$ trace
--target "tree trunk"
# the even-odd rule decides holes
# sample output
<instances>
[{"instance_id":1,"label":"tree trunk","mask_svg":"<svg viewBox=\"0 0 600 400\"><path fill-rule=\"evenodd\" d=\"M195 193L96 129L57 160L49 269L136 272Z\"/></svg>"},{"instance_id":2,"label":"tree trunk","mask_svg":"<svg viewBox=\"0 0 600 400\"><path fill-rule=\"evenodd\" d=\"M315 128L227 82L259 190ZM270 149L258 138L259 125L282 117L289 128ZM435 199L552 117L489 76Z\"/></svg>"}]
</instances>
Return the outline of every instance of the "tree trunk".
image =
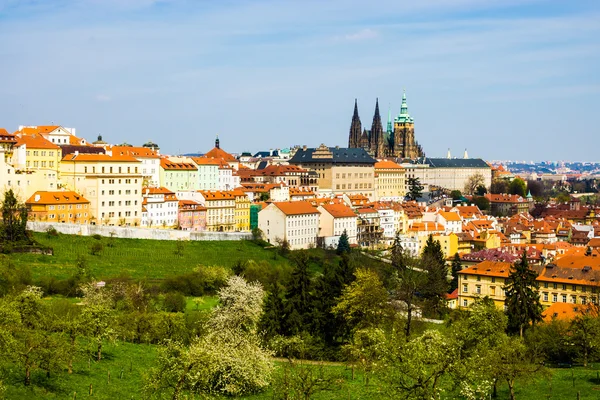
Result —
<instances>
[{"instance_id":1,"label":"tree trunk","mask_svg":"<svg viewBox=\"0 0 600 400\"><path fill-rule=\"evenodd\" d=\"M523 324L520 324L520 328L519 326L520 332L520 337L523 338Z\"/></svg>"},{"instance_id":2,"label":"tree trunk","mask_svg":"<svg viewBox=\"0 0 600 400\"><path fill-rule=\"evenodd\" d=\"M492 398L497 398L497 386L498 380L496 379L494 379L493 386Z\"/></svg>"},{"instance_id":3,"label":"tree trunk","mask_svg":"<svg viewBox=\"0 0 600 400\"><path fill-rule=\"evenodd\" d=\"M100 361L102 357L102 340L100 340L98 341L97 356L97 361Z\"/></svg>"},{"instance_id":4,"label":"tree trunk","mask_svg":"<svg viewBox=\"0 0 600 400\"><path fill-rule=\"evenodd\" d=\"M507 379L508 387L509 385L510 396L510 400L516 400L516 399L514 391L514 379Z\"/></svg>"},{"instance_id":5,"label":"tree trunk","mask_svg":"<svg viewBox=\"0 0 600 400\"><path fill-rule=\"evenodd\" d=\"M587 346L584 351L584 359L583 361L584 367L587 367L588 357L588 351Z\"/></svg>"},{"instance_id":6,"label":"tree trunk","mask_svg":"<svg viewBox=\"0 0 600 400\"><path fill-rule=\"evenodd\" d=\"M25 363L25 376L24 385L29 387L31 379L30 375L31 375L30 365L28 359L28 357Z\"/></svg>"},{"instance_id":7,"label":"tree trunk","mask_svg":"<svg viewBox=\"0 0 600 400\"><path fill-rule=\"evenodd\" d=\"M411 327L412 315L412 305L408 305L407 310L407 319L405 331L405 334L407 341L410 336Z\"/></svg>"}]
</instances>

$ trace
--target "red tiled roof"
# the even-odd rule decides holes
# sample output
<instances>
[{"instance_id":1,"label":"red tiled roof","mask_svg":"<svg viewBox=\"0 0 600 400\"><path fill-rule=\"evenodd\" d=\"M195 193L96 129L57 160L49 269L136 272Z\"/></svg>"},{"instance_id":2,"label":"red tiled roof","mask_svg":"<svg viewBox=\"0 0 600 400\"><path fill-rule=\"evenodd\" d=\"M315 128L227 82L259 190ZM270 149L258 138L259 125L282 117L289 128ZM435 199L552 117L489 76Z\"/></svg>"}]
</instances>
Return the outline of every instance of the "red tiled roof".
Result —
<instances>
[{"instance_id":1,"label":"red tiled roof","mask_svg":"<svg viewBox=\"0 0 600 400\"><path fill-rule=\"evenodd\" d=\"M295 201L291 202L273 202L272 204L281 210L284 214L289 215L319 214L319 212L310 202L304 201Z\"/></svg>"},{"instance_id":2,"label":"red tiled roof","mask_svg":"<svg viewBox=\"0 0 600 400\"><path fill-rule=\"evenodd\" d=\"M337 203L335 204L323 204L320 206L324 209L335 218L357 217L352 209L346 205L342 203Z\"/></svg>"}]
</instances>

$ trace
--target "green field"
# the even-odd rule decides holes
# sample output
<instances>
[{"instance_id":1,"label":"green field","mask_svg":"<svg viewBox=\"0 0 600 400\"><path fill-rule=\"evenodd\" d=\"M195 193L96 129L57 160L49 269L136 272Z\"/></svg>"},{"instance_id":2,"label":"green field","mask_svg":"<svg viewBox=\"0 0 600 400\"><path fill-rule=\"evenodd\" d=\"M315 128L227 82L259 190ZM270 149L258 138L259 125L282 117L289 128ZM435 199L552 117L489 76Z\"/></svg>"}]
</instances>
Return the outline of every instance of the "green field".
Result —
<instances>
[{"instance_id":1,"label":"green field","mask_svg":"<svg viewBox=\"0 0 600 400\"><path fill-rule=\"evenodd\" d=\"M105 346L104 359L100 362L90 361L86 358L76 363L73 375L63 372L48 379L39 371L32 374L33 386L25 387L22 383L22 371L12 368L4 368L2 379L6 387L5 398L10 399L73 399L76 391L76 399L89 398L89 388L91 383L93 391L92 398L103 399L137 399L146 398L143 393L143 379L154 362L157 352L157 346L119 342ZM527 400L555 399L560 400L578 399L578 391L582 400L600 399L600 381L596 380L600 370L600 364L586 368L570 368L550 369L549 377L541 378L532 382L516 383L516 398ZM375 378L369 387L365 387L361 374L357 371L354 381L350 370L347 366L327 363L323 367L326 374L336 378L336 382L331 389L317 394L312 398L319 400L348 399L384 399ZM272 391L268 389L265 393L244 397L251 400L265 400L273 398ZM509 398L507 385L500 385L498 395L499 400ZM275 374L282 373L282 362L278 361ZM455 397L447 393L441 397L448 400ZM110 371L110 383L108 376Z\"/></svg>"},{"instance_id":2,"label":"green field","mask_svg":"<svg viewBox=\"0 0 600 400\"><path fill-rule=\"evenodd\" d=\"M17 266L27 265L31 267L34 279L45 276L61 279L67 278L75 273L77 256L82 254L87 262L91 275L97 279L104 279L118 276L127 275L135 279L147 279L154 280L191 271L198 265L217 265L231 267L238 261L251 260L258 262L265 261L271 265L288 264L288 260L275 254L274 250L267 250L249 241L183 241L183 251L177 254L178 241L166 241L135 239L102 238L98 240L91 237L64 235L53 237L43 233L34 233L35 240L42 244L53 248L54 252L52 256L32 254L12 254L9 259ZM91 255L91 247L96 243L101 243L103 247L98 255Z\"/></svg>"}]
</instances>

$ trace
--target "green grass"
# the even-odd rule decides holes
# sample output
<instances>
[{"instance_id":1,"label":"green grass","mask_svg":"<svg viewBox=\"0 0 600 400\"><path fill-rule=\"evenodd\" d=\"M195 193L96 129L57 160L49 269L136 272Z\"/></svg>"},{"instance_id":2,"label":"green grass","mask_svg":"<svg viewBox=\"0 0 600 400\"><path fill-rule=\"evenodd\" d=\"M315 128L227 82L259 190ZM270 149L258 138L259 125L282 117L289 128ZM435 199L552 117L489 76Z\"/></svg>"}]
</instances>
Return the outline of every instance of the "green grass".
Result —
<instances>
[{"instance_id":1,"label":"green grass","mask_svg":"<svg viewBox=\"0 0 600 400\"><path fill-rule=\"evenodd\" d=\"M135 279L146 279L153 280L162 279L166 276L180 274L192 271L198 265L216 265L231 267L237 262L245 260L266 261L271 265L288 264L288 260L279 256L274 257L274 250L267 250L249 241L185 241L183 255L176 255L177 241L166 241L135 239L103 238L97 240L92 237L69 235L61 235L53 238L44 233L34 233L34 238L43 245L52 247L55 253L51 256L30 254L13 254L9 256L11 260L16 266L29 265L32 269L34 280L43 276L63 279L73 275L76 270L76 262L78 255L84 255L90 272L97 280L124 275L128 275ZM90 255L92 244L102 242L103 248L98 255ZM108 246L111 242L114 246Z\"/></svg>"},{"instance_id":2,"label":"green grass","mask_svg":"<svg viewBox=\"0 0 600 400\"><path fill-rule=\"evenodd\" d=\"M89 398L89 388L91 383L93 391L93 398L100 399L136 399L145 398L142 393L143 387L143 377L153 363L157 353L157 346L123 343L104 345L104 358L101 362L90 361L88 366L88 360L75 362L73 375L66 372L53 375L50 379L46 379L44 373L37 371L32 374L32 385L28 387L23 386L23 372L17 368L5 368L3 380L6 387L5 398L10 399L73 399L75 391L78 399ZM110 370L110 383L108 383L108 374Z\"/></svg>"},{"instance_id":3,"label":"green grass","mask_svg":"<svg viewBox=\"0 0 600 400\"><path fill-rule=\"evenodd\" d=\"M216 306L219 300L217 296L205 296L201 297L187 297L186 302L186 312L193 311L203 311L210 310Z\"/></svg>"}]
</instances>

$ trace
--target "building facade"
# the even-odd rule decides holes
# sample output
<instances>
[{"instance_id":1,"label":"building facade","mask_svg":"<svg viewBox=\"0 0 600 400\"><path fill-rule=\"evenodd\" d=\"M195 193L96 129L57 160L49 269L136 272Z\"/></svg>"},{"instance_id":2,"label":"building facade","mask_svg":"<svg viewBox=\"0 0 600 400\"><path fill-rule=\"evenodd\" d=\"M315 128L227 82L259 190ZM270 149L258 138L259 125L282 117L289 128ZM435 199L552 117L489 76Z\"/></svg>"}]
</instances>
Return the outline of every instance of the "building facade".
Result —
<instances>
[{"instance_id":1,"label":"building facade","mask_svg":"<svg viewBox=\"0 0 600 400\"><path fill-rule=\"evenodd\" d=\"M67 223L88 224L91 216L90 211L90 202L78 193L71 191L36 191L25 203L29 212L29 219L33 221Z\"/></svg>"}]
</instances>

